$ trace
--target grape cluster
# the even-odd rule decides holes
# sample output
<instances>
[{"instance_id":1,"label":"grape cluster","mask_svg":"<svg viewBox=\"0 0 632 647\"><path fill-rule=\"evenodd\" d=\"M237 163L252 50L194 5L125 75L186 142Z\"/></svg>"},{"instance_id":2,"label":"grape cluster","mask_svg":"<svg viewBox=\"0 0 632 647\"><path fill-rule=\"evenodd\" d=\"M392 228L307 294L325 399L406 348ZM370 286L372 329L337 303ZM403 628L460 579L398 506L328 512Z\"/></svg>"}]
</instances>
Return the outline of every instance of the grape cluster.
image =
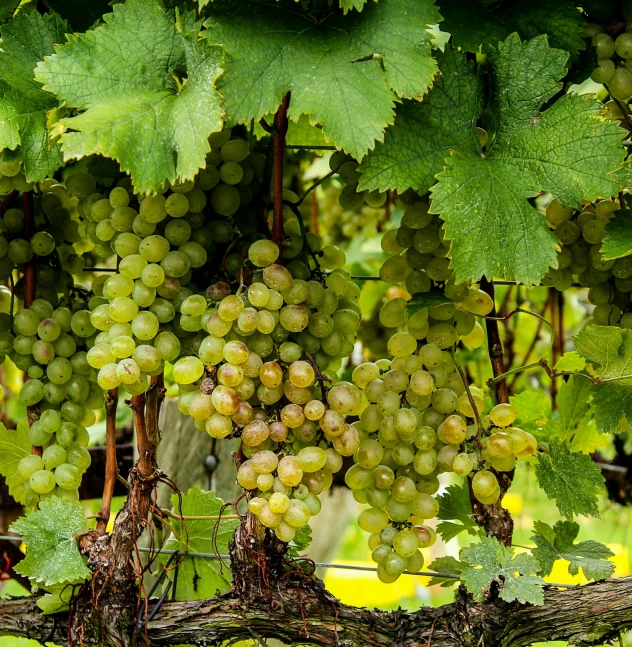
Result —
<instances>
[{"instance_id":1,"label":"grape cluster","mask_svg":"<svg viewBox=\"0 0 632 647\"><path fill-rule=\"evenodd\" d=\"M19 309L13 318L6 314L0 314L0 344L2 352L8 354L17 367L26 372L27 377L19 393L19 401L28 407L37 407L39 418L32 423L28 432L29 442L34 446L43 448L43 456L33 455L23 458L18 465L18 475L24 482L27 504L43 496L61 495L76 499L82 475L90 465L90 455L86 448L90 439L86 428L96 421L95 411L101 409L104 403L103 393L96 382L96 372L88 365L87 352L96 332L90 321L90 312L86 309L72 310L64 306L54 309L50 303L42 299L36 299L29 308Z\"/></svg>"},{"instance_id":2,"label":"grape cluster","mask_svg":"<svg viewBox=\"0 0 632 647\"><path fill-rule=\"evenodd\" d=\"M181 356L194 360L190 345L201 328L200 317L207 309L206 299L197 287L204 279L208 258L217 245L230 241L236 233L230 219L252 199L256 173L262 172L261 156L250 153L246 140L231 136L231 130L225 130L210 137L211 150L207 156L207 163L194 180L172 185L162 193L145 196L132 194L128 179L124 178L105 195L95 191L94 179L87 174L75 174L68 179L70 190L81 199L79 209L85 219L86 237L102 249L101 256L116 254L119 258L118 275L100 275L93 281L92 288L97 298L91 314L91 322L101 333L87 355L90 365L99 370L99 385L106 390L121 386L134 396L147 390L149 377L163 372L165 361L173 362Z\"/></svg>"},{"instance_id":3,"label":"grape cluster","mask_svg":"<svg viewBox=\"0 0 632 647\"><path fill-rule=\"evenodd\" d=\"M23 170L22 165L19 161L5 160L4 156L0 155L0 182L0 196L6 196L10 194L14 191L21 193L31 190L34 185L26 180Z\"/></svg>"},{"instance_id":4,"label":"grape cluster","mask_svg":"<svg viewBox=\"0 0 632 647\"><path fill-rule=\"evenodd\" d=\"M485 408L482 391L472 386L468 395L450 354L431 344L424 345L416 352L416 340L404 331L393 346L395 359L362 364L354 370L352 381L364 391L369 404L362 412L357 426L362 440L354 458L355 464L347 473L345 478L357 501L371 506L360 514L358 521L361 528L371 534L369 540L373 560L378 564L378 576L382 582L393 582L406 570L417 573L424 565L421 549L435 542L435 531L424 523L437 515L439 505L433 496L439 488L439 474L449 472L472 479L473 494L481 503L490 504L498 500L501 492L495 472L513 470L517 458L532 455L538 444L531 434L511 425L517 416L512 405L499 403L482 419L480 432L476 418L481 418Z\"/></svg>"},{"instance_id":5,"label":"grape cluster","mask_svg":"<svg viewBox=\"0 0 632 647\"><path fill-rule=\"evenodd\" d=\"M34 230L30 235L30 241L25 234L25 212L18 206L21 200L16 193L15 199L10 201L0 221L0 280L6 280L16 268L23 273L27 263L33 263L35 267L35 298L45 299L55 307L59 302L59 295L73 289L74 283L73 275L80 273L84 267L84 259L75 246L80 241L79 220L71 197L63 186L51 178L37 185L37 190L33 192ZM20 298L24 298L24 277L17 282L14 293Z\"/></svg>"},{"instance_id":6,"label":"grape cluster","mask_svg":"<svg viewBox=\"0 0 632 647\"><path fill-rule=\"evenodd\" d=\"M622 19L625 24L625 30L617 35L611 36L601 25L594 23L589 23L584 26L584 37L589 40L595 52L598 62L597 67L592 71L591 78L594 82L605 85L609 93L614 100L607 106L616 118L622 118L621 109L615 101L626 102L632 97L632 4L627 2L622 5Z\"/></svg>"},{"instance_id":7,"label":"grape cluster","mask_svg":"<svg viewBox=\"0 0 632 647\"><path fill-rule=\"evenodd\" d=\"M563 207L557 200L553 200L546 209L546 217L560 244L558 255L558 268L551 268L543 279L542 284L561 290L567 289L574 281L588 288L587 300L594 305L591 318L585 324L613 325L632 329L632 257L625 257L614 260L604 260L601 251L601 246L605 233L604 228L620 207L618 201L605 200L590 204L584 204L581 211Z\"/></svg>"},{"instance_id":8,"label":"grape cluster","mask_svg":"<svg viewBox=\"0 0 632 647\"><path fill-rule=\"evenodd\" d=\"M325 389L325 381L334 382L342 358L351 353L359 324L358 289L344 270L336 269L319 280L310 279L316 261L297 259L305 241L298 236L299 246L290 240L290 261L285 267L277 244L262 237L247 247L247 262L253 278L247 290L244 284L234 294L229 283L216 282L206 291L212 307L199 295L187 297L200 303L196 321L206 333L193 356L180 357L173 367L173 377L180 387L179 409L194 418L196 426L216 438L240 436L244 458L236 477L243 488L255 494L248 506L265 527L274 528L277 537L286 542L320 510L319 494L330 487L333 473L342 467L342 456L351 456L360 444L356 429L344 421L344 414L358 413L363 397L353 384L340 383ZM316 237L311 237L312 252L324 252L320 259L330 267L344 264L344 254L335 248L321 248ZM285 225L286 234L294 230L290 218Z\"/></svg>"}]
</instances>

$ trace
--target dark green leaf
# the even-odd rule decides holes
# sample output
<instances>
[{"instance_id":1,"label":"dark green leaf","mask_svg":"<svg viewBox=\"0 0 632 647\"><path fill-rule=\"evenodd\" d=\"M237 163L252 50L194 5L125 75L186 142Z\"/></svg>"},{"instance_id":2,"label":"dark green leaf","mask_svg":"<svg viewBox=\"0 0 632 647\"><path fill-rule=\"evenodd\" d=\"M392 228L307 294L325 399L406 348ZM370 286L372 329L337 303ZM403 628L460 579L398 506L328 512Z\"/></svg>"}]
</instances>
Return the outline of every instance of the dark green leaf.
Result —
<instances>
[{"instance_id":1,"label":"dark green leaf","mask_svg":"<svg viewBox=\"0 0 632 647\"><path fill-rule=\"evenodd\" d=\"M596 465L588 455L571 451L563 441L553 438L549 442L549 453L539 453L536 468L536 474L540 485L550 499L555 500L558 509L563 516L572 520L576 514L581 515L599 517L597 502L597 497L604 481L600 468Z\"/></svg>"},{"instance_id":2,"label":"dark green leaf","mask_svg":"<svg viewBox=\"0 0 632 647\"><path fill-rule=\"evenodd\" d=\"M428 567L429 570L442 574L449 574L460 575L466 566L466 564L451 556L446 556L435 559ZM432 577L428 583L429 587L437 584L443 587L448 587L459 583L458 579L442 577L438 575Z\"/></svg>"},{"instance_id":3,"label":"dark green leaf","mask_svg":"<svg viewBox=\"0 0 632 647\"><path fill-rule=\"evenodd\" d=\"M480 529L472 517L472 510L468 487L465 482L461 485L454 484L447 487L445 492L438 496L439 510L437 517L442 521L437 528L444 541L448 541L464 530L471 534L477 534ZM457 521L460 523L448 523L452 521Z\"/></svg>"},{"instance_id":4,"label":"dark green leaf","mask_svg":"<svg viewBox=\"0 0 632 647\"><path fill-rule=\"evenodd\" d=\"M459 0L439 0L438 4L444 20L442 29L450 33L455 44L468 51L477 52L482 44L484 50L489 45L495 47L499 41L504 40L513 32L518 32L522 38L529 39L546 34L552 47L568 50L575 61L579 50L584 50L586 46L582 33L583 18L574 3L567 0L558 0L552 3L548 0L517 0L513 2L495 3L493 7L485 6L478 0L470 0L466 3Z\"/></svg>"},{"instance_id":5,"label":"dark green leaf","mask_svg":"<svg viewBox=\"0 0 632 647\"><path fill-rule=\"evenodd\" d=\"M219 82L229 120L238 123L248 123L276 111L286 93L291 90L289 116L296 121L305 112L313 123L322 123L324 135L359 160L383 137L384 128L392 121L396 97L421 98L437 70L431 54L431 38L426 27L439 21L439 15L431 0L382 0L365 4L362 12L333 10L320 20L316 20L292 0L216 0L205 7L209 17L205 24L212 42L224 45L227 53L224 73Z\"/></svg>"},{"instance_id":6,"label":"dark green leaf","mask_svg":"<svg viewBox=\"0 0 632 647\"><path fill-rule=\"evenodd\" d=\"M602 255L605 260L617 259L628 255L632 253L632 211L626 209L615 212L615 216L606 224L605 229L606 235L602 243L601 250Z\"/></svg>"},{"instance_id":7,"label":"dark green leaf","mask_svg":"<svg viewBox=\"0 0 632 647\"><path fill-rule=\"evenodd\" d=\"M614 563L609 560L614 554L608 547L598 542L591 540L574 543L580 529L577 523L566 521L558 521L553 528L542 521L534 521L535 535L531 537L537 547L532 550L532 554L539 561L541 574L545 576L551 573L555 561L561 559L570 561L568 568L570 575L577 575L581 567L587 580L600 580L609 578L614 570Z\"/></svg>"},{"instance_id":8,"label":"dark green leaf","mask_svg":"<svg viewBox=\"0 0 632 647\"><path fill-rule=\"evenodd\" d=\"M507 602L517 601L524 604L542 605L544 601L542 588L544 581L539 577L532 575L539 571L538 561L532 556L522 553L515 555L512 548L504 546L493 537L483 537L481 542L462 549L459 558L468 565L461 573L462 580L477 602L484 602L491 583L495 581L500 588L499 597Z\"/></svg>"}]
</instances>

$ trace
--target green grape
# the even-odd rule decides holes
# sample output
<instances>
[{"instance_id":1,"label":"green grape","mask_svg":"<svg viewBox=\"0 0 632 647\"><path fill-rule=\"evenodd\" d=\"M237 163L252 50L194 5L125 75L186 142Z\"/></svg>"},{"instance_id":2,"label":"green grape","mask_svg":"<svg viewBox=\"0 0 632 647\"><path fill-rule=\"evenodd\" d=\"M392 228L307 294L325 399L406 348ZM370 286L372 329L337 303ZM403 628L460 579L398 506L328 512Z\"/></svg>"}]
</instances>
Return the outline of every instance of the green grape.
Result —
<instances>
[{"instance_id":1,"label":"green grape","mask_svg":"<svg viewBox=\"0 0 632 647\"><path fill-rule=\"evenodd\" d=\"M622 101L627 101L632 95L632 73L624 68L617 68L614 73L608 85L608 89L613 97Z\"/></svg>"},{"instance_id":2,"label":"green grape","mask_svg":"<svg viewBox=\"0 0 632 647\"><path fill-rule=\"evenodd\" d=\"M38 494L45 494L53 490L56 485L55 476L51 471L45 470L38 470L30 476L29 483L34 492Z\"/></svg>"}]
</instances>

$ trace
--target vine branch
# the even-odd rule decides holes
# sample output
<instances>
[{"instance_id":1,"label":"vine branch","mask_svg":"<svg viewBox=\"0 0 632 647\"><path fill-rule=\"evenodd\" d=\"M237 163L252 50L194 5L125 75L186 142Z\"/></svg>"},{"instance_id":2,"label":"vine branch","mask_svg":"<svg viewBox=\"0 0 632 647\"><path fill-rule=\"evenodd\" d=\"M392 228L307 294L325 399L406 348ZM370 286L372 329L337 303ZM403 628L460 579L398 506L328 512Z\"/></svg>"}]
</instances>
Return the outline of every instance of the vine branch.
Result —
<instances>
[{"instance_id":1,"label":"vine branch","mask_svg":"<svg viewBox=\"0 0 632 647\"><path fill-rule=\"evenodd\" d=\"M288 120L287 111L290 100L290 93L288 92L284 97L278 110L275 117L274 126L272 137L274 144L273 198L273 217L272 236L274 241L278 244L282 241L285 236L283 224L283 173L286 137L288 128Z\"/></svg>"}]
</instances>

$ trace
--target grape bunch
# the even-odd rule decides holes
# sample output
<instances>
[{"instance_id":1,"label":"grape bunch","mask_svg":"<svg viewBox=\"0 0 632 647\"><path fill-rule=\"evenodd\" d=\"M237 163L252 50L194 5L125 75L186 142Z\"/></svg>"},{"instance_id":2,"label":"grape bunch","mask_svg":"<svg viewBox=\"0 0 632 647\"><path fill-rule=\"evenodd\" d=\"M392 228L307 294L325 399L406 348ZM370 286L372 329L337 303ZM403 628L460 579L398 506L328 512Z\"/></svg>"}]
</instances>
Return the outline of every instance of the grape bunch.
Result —
<instances>
[{"instance_id":1,"label":"grape bunch","mask_svg":"<svg viewBox=\"0 0 632 647\"><path fill-rule=\"evenodd\" d=\"M216 438L241 437L243 458L237 477L241 486L254 494L249 503L250 511L281 540L286 542L320 510L319 494L331 487L332 475L342 467L342 456L352 456L359 444L357 430L343 420L346 414L359 413L363 395L353 384L340 383L327 388L325 382L335 382L342 358L351 353L359 324L358 289L343 269L335 269L327 275L316 274L315 258L331 267L344 264L344 254L334 248L321 248L316 237L310 237L311 251L324 254L299 260L305 240L297 235L300 245L290 241L290 260L284 259L277 244L262 237L248 246L246 262L252 275L249 287L241 285L235 294L228 282L216 282L206 291L211 307L201 295L189 296L180 309L188 312L187 301L199 303L199 309L190 315L206 333L193 356L182 356L173 366L173 377L180 387L179 409L194 419L197 428ZM291 218L285 224L286 235L294 230Z\"/></svg>"},{"instance_id":2,"label":"grape bunch","mask_svg":"<svg viewBox=\"0 0 632 647\"><path fill-rule=\"evenodd\" d=\"M31 409L33 417L39 416L31 425L27 436L33 446L43 448L42 456L33 454L22 459L16 469L24 484L27 505L44 496L66 496L76 501L82 475L90 465L90 455L86 448L90 439L86 428L96 421L96 412L104 406L103 392L96 382L96 373L87 362L87 350L93 341L96 332L90 321L90 311L84 308L72 310L64 305L54 309L50 303L42 299L36 299L29 308L18 310L12 320L9 314L0 314L0 344L2 352L7 354L19 369L24 371L27 377L19 392L19 401Z\"/></svg>"},{"instance_id":3,"label":"grape bunch","mask_svg":"<svg viewBox=\"0 0 632 647\"><path fill-rule=\"evenodd\" d=\"M26 180L21 162L7 159L5 161L4 155L0 154L0 197L9 195L14 191L21 193L31 190L34 185Z\"/></svg>"},{"instance_id":4,"label":"grape bunch","mask_svg":"<svg viewBox=\"0 0 632 647\"><path fill-rule=\"evenodd\" d=\"M616 118L622 118L621 107L616 101L627 103L632 95L632 3L626 1L621 8L621 17L625 27L624 31L611 35L598 23L587 23L584 27L584 36L590 43L594 49L598 61L597 66L592 72L591 78L594 82L605 85L613 100L609 103L608 108Z\"/></svg>"},{"instance_id":5,"label":"grape bunch","mask_svg":"<svg viewBox=\"0 0 632 647\"><path fill-rule=\"evenodd\" d=\"M197 287L205 280L209 255L213 253L216 245L226 243L235 236L234 223L228 219L239 213L252 198L256 172L262 171L259 155L250 153L247 142L225 130L210 137L211 150L207 156L207 163L194 180L172 185L161 194L139 196L132 193L128 178L123 178L106 195L95 191L94 179L87 174L75 174L68 179L69 188L80 200L79 209L85 219L86 237L102 249L100 256L116 254L119 258L118 273L112 276L100 275L93 281L92 288L96 296L90 320L100 333L88 356L89 365L99 370L98 383L104 390L121 386L132 395L143 393L149 385L149 377L163 373L165 361L173 362L181 356L191 357L191 344L201 329L200 316L207 310L205 298Z\"/></svg>"},{"instance_id":6,"label":"grape bunch","mask_svg":"<svg viewBox=\"0 0 632 647\"><path fill-rule=\"evenodd\" d=\"M75 245L80 242L79 221L71 197L63 186L52 179L48 179L33 188L33 229L28 238L25 232L25 213L20 206L27 198L16 193L7 198L6 209L0 220L0 280L6 280L15 269L23 273L27 264L32 263L35 267L35 290L34 297L44 299L56 307L59 302L59 296L74 288L74 276L84 269L84 259ZM14 294L23 300L25 279L21 278L16 284Z\"/></svg>"},{"instance_id":7,"label":"grape bunch","mask_svg":"<svg viewBox=\"0 0 632 647\"><path fill-rule=\"evenodd\" d=\"M581 211L564 207L556 200L552 200L546 208L545 215L560 244L558 255L558 268L551 268L543 280L543 284L560 290L567 289L574 281L588 288L587 299L594 306L591 317L586 323L606 326L613 325L632 329L632 257L626 257L610 260L604 260L601 251L601 246L605 233L605 225L615 216L615 212L620 208L618 201L605 200L590 204L584 204Z\"/></svg>"},{"instance_id":8,"label":"grape bunch","mask_svg":"<svg viewBox=\"0 0 632 647\"><path fill-rule=\"evenodd\" d=\"M424 522L437 516L439 505L433 496L439 489L439 475L448 471L471 479L474 496L483 504L496 503L501 493L495 472L513 470L517 458L530 456L538 446L532 434L511 426L517 414L511 404L497 404L486 417L482 391L472 386L468 394L450 354L433 344L425 344L416 352L417 341L406 331L392 337L393 359L361 364L354 371L352 380L364 393L369 403L361 414L359 423L354 423L360 433L361 443L354 457L355 464L346 474L346 483L353 491L355 499L370 506L360 514L358 521L361 528L370 533L369 542L373 560L378 564L378 578L385 583L393 582L405 571L418 572L425 563L420 549L433 545L436 538L434 530ZM482 419L479 432L477 416Z\"/></svg>"}]
</instances>

